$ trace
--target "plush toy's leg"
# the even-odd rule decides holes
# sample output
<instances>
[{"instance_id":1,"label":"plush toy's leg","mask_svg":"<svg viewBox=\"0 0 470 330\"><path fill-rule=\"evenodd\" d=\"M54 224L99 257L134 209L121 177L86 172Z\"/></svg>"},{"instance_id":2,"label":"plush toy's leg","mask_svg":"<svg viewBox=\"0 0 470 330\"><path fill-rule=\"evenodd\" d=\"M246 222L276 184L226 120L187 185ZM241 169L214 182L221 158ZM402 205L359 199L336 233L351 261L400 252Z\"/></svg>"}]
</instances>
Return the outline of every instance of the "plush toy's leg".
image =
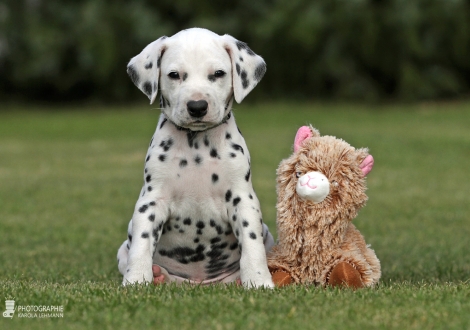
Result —
<instances>
[{"instance_id":1,"label":"plush toy's leg","mask_svg":"<svg viewBox=\"0 0 470 330\"><path fill-rule=\"evenodd\" d=\"M363 287L364 285L361 279L360 273L356 270L353 266L346 262L340 262L335 266L331 272L328 280L328 284L332 286L346 286L355 289Z\"/></svg>"},{"instance_id":2,"label":"plush toy's leg","mask_svg":"<svg viewBox=\"0 0 470 330\"><path fill-rule=\"evenodd\" d=\"M276 271L271 271L272 275L272 280L276 287L280 287L288 285L294 283L290 274L283 270L274 270Z\"/></svg>"}]
</instances>

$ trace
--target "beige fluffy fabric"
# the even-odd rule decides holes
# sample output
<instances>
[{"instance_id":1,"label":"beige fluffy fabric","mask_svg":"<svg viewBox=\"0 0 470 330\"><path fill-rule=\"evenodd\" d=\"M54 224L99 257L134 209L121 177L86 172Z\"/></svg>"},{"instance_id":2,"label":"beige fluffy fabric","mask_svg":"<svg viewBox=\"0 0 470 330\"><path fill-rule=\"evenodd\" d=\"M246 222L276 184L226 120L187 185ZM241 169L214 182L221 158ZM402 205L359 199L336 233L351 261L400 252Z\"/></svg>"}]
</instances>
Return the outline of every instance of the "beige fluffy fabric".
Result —
<instances>
[{"instance_id":1,"label":"beige fluffy fabric","mask_svg":"<svg viewBox=\"0 0 470 330\"><path fill-rule=\"evenodd\" d=\"M295 283L326 285L331 269L340 262L347 262L359 271L364 286L369 287L377 283L381 275L380 263L374 252L366 244L362 235L351 222L367 201L365 178L360 165L369 153L367 149L355 149L343 140L330 136L321 136L318 131L310 127L312 136L306 139L292 156L282 161L277 169L277 220L278 242L268 256L268 265L271 271L282 270L288 272ZM297 173L306 173L313 171L321 172L327 177L330 184L330 191L326 199L318 203L302 199L296 192Z\"/></svg>"}]
</instances>

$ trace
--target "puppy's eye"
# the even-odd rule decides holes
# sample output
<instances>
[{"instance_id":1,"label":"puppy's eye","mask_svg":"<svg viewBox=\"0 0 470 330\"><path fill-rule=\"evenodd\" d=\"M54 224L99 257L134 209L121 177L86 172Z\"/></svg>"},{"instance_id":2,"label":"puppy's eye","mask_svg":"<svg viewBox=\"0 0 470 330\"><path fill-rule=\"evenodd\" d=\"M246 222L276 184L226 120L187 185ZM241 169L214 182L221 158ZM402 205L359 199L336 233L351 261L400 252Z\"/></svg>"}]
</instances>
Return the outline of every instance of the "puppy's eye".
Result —
<instances>
[{"instance_id":1,"label":"puppy's eye","mask_svg":"<svg viewBox=\"0 0 470 330\"><path fill-rule=\"evenodd\" d=\"M217 70L216 72L215 70L214 77L218 78L222 77L226 75L226 72L225 72L221 70Z\"/></svg>"},{"instance_id":2,"label":"puppy's eye","mask_svg":"<svg viewBox=\"0 0 470 330\"><path fill-rule=\"evenodd\" d=\"M302 172L296 172L296 177L299 178L302 176Z\"/></svg>"},{"instance_id":3,"label":"puppy's eye","mask_svg":"<svg viewBox=\"0 0 470 330\"><path fill-rule=\"evenodd\" d=\"M173 80L180 79L180 76L178 72L173 71L169 73L168 76L171 79L175 79Z\"/></svg>"}]
</instances>

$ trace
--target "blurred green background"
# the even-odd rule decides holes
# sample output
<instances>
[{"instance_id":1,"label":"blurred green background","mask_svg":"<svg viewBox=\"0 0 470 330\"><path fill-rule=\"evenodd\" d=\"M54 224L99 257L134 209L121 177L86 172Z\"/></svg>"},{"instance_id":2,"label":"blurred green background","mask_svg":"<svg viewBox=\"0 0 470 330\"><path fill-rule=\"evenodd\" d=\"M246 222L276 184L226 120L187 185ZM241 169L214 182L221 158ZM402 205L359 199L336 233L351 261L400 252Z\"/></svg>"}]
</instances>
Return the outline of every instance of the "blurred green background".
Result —
<instances>
[{"instance_id":1,"label":"blurred green background","mask_svg":"<svg viewBox=\"0 0 470 330\"><path fill-rule=\"evenodd\" d=\"M142 324L163 329L470 329L470 225L470 183L467 176L470 159L470 0L198 0L0 0L0 243L0 311L4 311L3 298L15 298L18 305L64 305L64 319L0 319L0 328L17 329L104 329L137 328ZM369 203L354 221L381 259L383 275L378 289L351 291L300 287L270 292L217 287L176 288L171 286L122 288L115 258L117 249L126 236L126 229L143 181L142 173L146 149L158 119L158 109L132 83L126 73L127 62L153 40L192 27L205 27L219 34L229 34L246 43L267 61L267 74L243 104L235 106L235 115L250 149L254 188L261 202L263 217L276 237L276 169L281 159L289 156L297 127L311 123L325 135L335 135L358 147L369 147L377 162L368 180Z\"/></svg>"},{"instance_id":2,"label":"blurred green background","mask_svg":"<svg viewBox=\"0 0 470 330\"><path fill-rule=\"evenodd\" d=\"M465 0L238 0L231 1L149 0L125 1L121 0L0 0L0 100L68 101L101 100L108 102L132 101L143 96L129 81L125 71L128 60L142 50L147 44L163 35L170 36L182 29L193 27L204 27L220 34L228 33L249 44L254 51L264 57L268 65L268 73L250 99L268 99L276 98L314 100L401 101L459 98L468 96L470 85L470 2Z\"/></svg>"}]
</instances>

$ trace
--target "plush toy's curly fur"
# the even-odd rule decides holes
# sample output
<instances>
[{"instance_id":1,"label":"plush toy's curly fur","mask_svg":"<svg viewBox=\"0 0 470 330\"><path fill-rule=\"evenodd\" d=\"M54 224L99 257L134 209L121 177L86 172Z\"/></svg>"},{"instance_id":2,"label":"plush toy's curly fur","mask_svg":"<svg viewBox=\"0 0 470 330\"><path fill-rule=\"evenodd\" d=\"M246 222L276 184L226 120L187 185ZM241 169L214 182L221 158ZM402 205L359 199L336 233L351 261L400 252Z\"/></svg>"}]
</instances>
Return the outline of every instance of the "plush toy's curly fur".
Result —
<instances>
[{"instance_id":1,"label":"plush toy's curly fur","mask_svg":"<svg viewBox=\"0 0 470 330\"><path fill-rule=\"evenodd\" d=\"M370 287L377 283L381 275L380 263L374 252L366 244L363 237L351 222L357 215L358 211L367 202L365 179L360 166L368 154L368 149L355 149L344 141L331 136L320 136L318 131L310 127L312 136L305 140L292 156L282 161L277 171L277 220L278 242L268 256L268 265L272 273L279 271L290 274L294 283L327 285L333 268L340 263L347 263L359 272L363 286ZM321 172L327 177L330 184L330 192L323 202L317 203L303 199L296 193L297 173L306 173L313 171Z\"/></svg>"}]
</instances>

